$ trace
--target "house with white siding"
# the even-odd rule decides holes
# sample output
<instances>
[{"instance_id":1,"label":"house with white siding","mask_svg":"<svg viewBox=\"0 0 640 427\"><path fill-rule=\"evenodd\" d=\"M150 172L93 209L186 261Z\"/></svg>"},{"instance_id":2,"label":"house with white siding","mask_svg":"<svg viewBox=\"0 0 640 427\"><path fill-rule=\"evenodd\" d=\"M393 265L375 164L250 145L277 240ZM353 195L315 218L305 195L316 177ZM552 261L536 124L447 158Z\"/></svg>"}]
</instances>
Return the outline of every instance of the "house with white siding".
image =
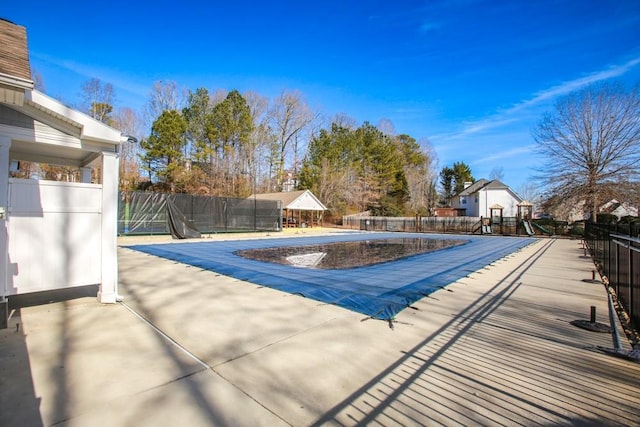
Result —
<instances>
[{"instance_id":1,"label":"house with white siding","mask_svg":"<svg viewBox=\"0 0 640 427\"><path fill-rule=\"evenodd\" d=\"M515 217L519 215L518 207L523 204L522 198L514 191L510 187L498 180L491 180L481 179L472 183L465 183L465 188L459 193L454 196L451 201L451 208L459 210L464 210L464 216L479 217Z\"/></svg>"}]
</instances>

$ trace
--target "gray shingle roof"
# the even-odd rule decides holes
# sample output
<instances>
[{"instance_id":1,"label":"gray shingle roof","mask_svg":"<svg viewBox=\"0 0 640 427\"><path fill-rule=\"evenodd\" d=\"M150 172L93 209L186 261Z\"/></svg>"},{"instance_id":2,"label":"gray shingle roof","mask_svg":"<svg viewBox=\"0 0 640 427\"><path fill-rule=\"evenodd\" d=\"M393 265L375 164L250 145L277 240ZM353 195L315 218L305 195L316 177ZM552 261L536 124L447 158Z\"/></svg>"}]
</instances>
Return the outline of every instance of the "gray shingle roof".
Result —
<instances>
[{"instance_id":1,"label":"gray shingle roof","mask_svg":"<svg viewBox=\"0 0 640 427\"><path fill-rule=\"evenodd\" d=\"M456 195L459 196L468 196L473 194L479 191L484 188L491 189L508 189L509 187L505 184L498 180L491 180L491 181L484 179L479 179L472 184L461 192Z\"/></svg>"}]
</instances>

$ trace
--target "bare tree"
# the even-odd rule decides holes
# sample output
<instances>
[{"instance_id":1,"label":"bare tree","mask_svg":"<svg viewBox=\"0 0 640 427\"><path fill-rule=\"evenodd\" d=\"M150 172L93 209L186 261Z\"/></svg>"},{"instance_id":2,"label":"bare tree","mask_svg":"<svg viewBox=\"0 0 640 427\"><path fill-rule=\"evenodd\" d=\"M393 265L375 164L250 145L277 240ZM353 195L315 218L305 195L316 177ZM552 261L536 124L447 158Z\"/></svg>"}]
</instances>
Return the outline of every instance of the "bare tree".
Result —
<instances>
[{"instance_id":1,"label":"bare tree","mask_svg":"<svg viewBox=\"0 0 640 427\"><path fill-rule=\"evenodd\" d=\"M172 81L156 81L151 90L148 103L145 109L145 121L149 124L159 118L163 111L169 111L174 110L178 111L182 108L186 94L186 90L179 90L176 82Z\"/></svg>"},{"instance_id":2,"label":"bare tree","mask_svg":"<svg viewBox=\"0 0 640 427\"><path fill-rule=\"evenodd\" d=\"M93 118L97 120L110 125L112 124L110 114L112 113L115 100L115 91L111 83L107 83L103 84L98 78L93 78L83 83L81 93L81 104L80 109Z\"/></svg>"},{"instance_id":3,"label":"bare tree","mask_svg":"<svg viewBox=\"0 0 640 427\"><path fill-rule=\"evenodd\" d=\"M517 194L524 200L528 201L532 203L536 206L540 205L542 201L542 196L538 187L535 183L531 182L526 182L520 186L517 190Z\"/></svg>"},{"instance_id":4,"label":"bare tree","mask_svg":"<svg viewBox=\"0 0 640 427\"><path fill-rule=\"evenodd\" d=\"M629 91L620 83L605 83L591 86L571 94L557 101L554 111L546 114L542 120L533 131L533 136L538 146L538 152L548 160L540 171L539 176L552 195L565 199L574 199L578 197L586 201L588 211L592 220L596 220L597 209L599 205L623 190L625 183L636 182L640 174L638 166L640 159L640 89L638 85Z\"/></svg>"},{"instance_id":5,"label":"bare tree","mask_svg":"<svg viewBox=\"0 0 640 427\"><path fill-rule=\"evenodd\" d=\"M424 156L424 163L419 165L415 165L411 167L405 166L405 174L409 188L410 200L409 198L408 207L413 213L417 213L423 215L428 215L437 204L438 198L436 187L438 177L437 164L437 155L432 145L427 139L423 139L420 143L421 151Z\"/></svg>"},{"instance_id":6,"label":"bare tree","mask_svg":"<svg viewBox=\"0 0 640 427\"><path fill-rule=\"evenodd\" d=\"M274 140L274 136L269 125L268 109L269 105L268 99L255 92L250 91L243 95L246 100L250 110L253 124L254 124L246 152L247 158L245 159L247 168L252 172L254 183L260 190L264 189L259 184L261 176L269 171L269 158L270 148Z\"/></svg>"},{"instance_id":7,"label":"bare tree","mask_svg":"<svg viewBox=\"0 0 640 427\"><path fill-rule=\"evenodd\" d=\"M496 167L491 170L491 171L489 175L489 179L492 180L497 180L502 181L504 178L504 171L503 167Z\"/></svg>"},{"instance_id":8,"label":"bare tree","mask_svg":"<svg viewBox=\"0 0 640 427\"><path fill-rule=\"evenodd\" d=\"M391 136L395 136L396 134L395 126L391 120L387 118L381 118L378 123L377 128L386 135Z\"/></svg>"},{"instance_id":9,"label":"bare tree","mask_svg":"<svg viewBox=\"0 0 640 427\"><path fill-rule=\"evenodd\" d=\"M338 126L348 129L353 130L357 128L357 123L355 119L349 116L345 113L337 113L330 121L329 125L332 123Z\"/></svg>"},{"instance_id":10,"label":"bare tree","mask_svg":"<svg viewBox=\"0 0 640 427\"><path fill-rule=\"evenodd\" d=\"M277 186L281 187L284 174L286 157L289 147L293 148L294 153L297 153L299 138L307 127L319 116L311 110L306 102L303 98L301 93L296 91L290 92L284 91L273 105L270 111L270 116L273 128L277 138L278 154L276 173Z\"/></svg>"},{"instance_id":11,"label":"bare tree","mask_svg":"<svg viewBox=\"0 0 640 427\"><path fill-rule=\"evenodd\" d=\"M130 108L126 107L117 110L113 118L115 128L120 130L124 134L134 137L136 139L130 139L122 143L120 150L120 190L133 190L141 180L138 160L139 148L138 141L142 140L141 120L138 114Z\"/></svg>"},{"instance_id":12,"label":"bare tree","mask_svg":"<svg viewBox=\"0 0 640 427\"><path fill-rule=\"evenodd\" d=\"M225 89L216 89L211 96L211 102L212 106L214 106L224 101L227 97L229 93L229 90Z\"/></svg>"},{"instance_id":13,"label":"bare tree","mask_svg":"<svg viewBox=\"0 0 640 427\"><path fill-rule=\"evenodd\" d=\"M35 89L41 92L46 93L46 89L44 79L42 75L38 70L33 70L32 68L32 79L34 83L34 89Z\"/></svg>"},{"instance_id":14,"label":"bare tree","mask_svg":"<svg viewBox=\"0 0 640 427\"><path fill-rule=\"evenodd\" d=\"M332 168L327 159L322 159L319 178L315 190L319 198L334 212L344 214L345 204L343 199L348 199L351 191L350 180L351 171L347 168L336 171Z\"/></svg>"}]
</instances>

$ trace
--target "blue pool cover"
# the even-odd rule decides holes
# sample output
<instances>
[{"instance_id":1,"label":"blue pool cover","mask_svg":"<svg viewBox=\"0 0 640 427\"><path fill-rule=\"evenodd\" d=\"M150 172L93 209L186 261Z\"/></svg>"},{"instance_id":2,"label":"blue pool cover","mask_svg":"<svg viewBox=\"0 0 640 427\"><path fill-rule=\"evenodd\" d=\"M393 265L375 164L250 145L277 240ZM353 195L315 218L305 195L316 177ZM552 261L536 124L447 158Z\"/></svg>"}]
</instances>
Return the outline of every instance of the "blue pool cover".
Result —
<instances>
[{"instance_id":1,"label":"blue pool cover","mask_svg":"<svg viewBox=\"0 0 640 427\"><path fill-rule=\"evenodd\" d=\"M335 305L378 319L391 320L398 313L419 299L532 243L536 239L515 237L442 235L399 233L347 233L338 235L305 237L154 244L128 246L132 249L275 289ZM400 237L411 237L465 240L465 244L389 262L347 269L310 269L248 259L234 254L238 250L321 244L360 240L388 239Z\"/></svg>"}]
</instances>

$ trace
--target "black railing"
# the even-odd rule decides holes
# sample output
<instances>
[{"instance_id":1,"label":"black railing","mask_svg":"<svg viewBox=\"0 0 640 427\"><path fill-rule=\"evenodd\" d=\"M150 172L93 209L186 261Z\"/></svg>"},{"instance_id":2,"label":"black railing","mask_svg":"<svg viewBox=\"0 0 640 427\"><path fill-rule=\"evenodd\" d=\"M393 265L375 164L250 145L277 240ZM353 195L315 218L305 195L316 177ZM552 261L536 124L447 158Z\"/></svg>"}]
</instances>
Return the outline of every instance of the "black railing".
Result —
<instances>
[{"instance_id":1,"label":"black railing","mask_svg":"<svg viewBox=\"0 0 640 427\"><path fill-rule=\"evenodd\" d=\"M343 227L354 228L369 231L415 232L450 233L480 233L480 218L471 217L375 217L343 217Z\"/></svg>"},{"instance_id":2,"label":"black railing","mask_svg":"<svg viewBox=\"0 0 640 427\"><path fill-rule=\"evenodd\" d=\"M640 224L625 224L607 225L587 223L585 227L585 240L589 248L591 255L601 272L609 281L609 285L613 288L620 303L629 316L633 327L637 330L640 326Z\"/></svg>"},{"instance_id":3,"label":"black railing","mask_svg":"<svg viewBox=\"0 0 640 427\"><path fill-rule=\"evenodd\" d=\"M566 222L554 221L527 220L527 228L523 221L516 217L503 217L497 218L475 217L380 217L355 215L342 217L342 226L346 228L374 231L387 231L410 232L472 234L521 235L552 236L568 236L573 230L569 228ZM583 230L577 230L581 236Z\"/></svg>"}]
</instances>

